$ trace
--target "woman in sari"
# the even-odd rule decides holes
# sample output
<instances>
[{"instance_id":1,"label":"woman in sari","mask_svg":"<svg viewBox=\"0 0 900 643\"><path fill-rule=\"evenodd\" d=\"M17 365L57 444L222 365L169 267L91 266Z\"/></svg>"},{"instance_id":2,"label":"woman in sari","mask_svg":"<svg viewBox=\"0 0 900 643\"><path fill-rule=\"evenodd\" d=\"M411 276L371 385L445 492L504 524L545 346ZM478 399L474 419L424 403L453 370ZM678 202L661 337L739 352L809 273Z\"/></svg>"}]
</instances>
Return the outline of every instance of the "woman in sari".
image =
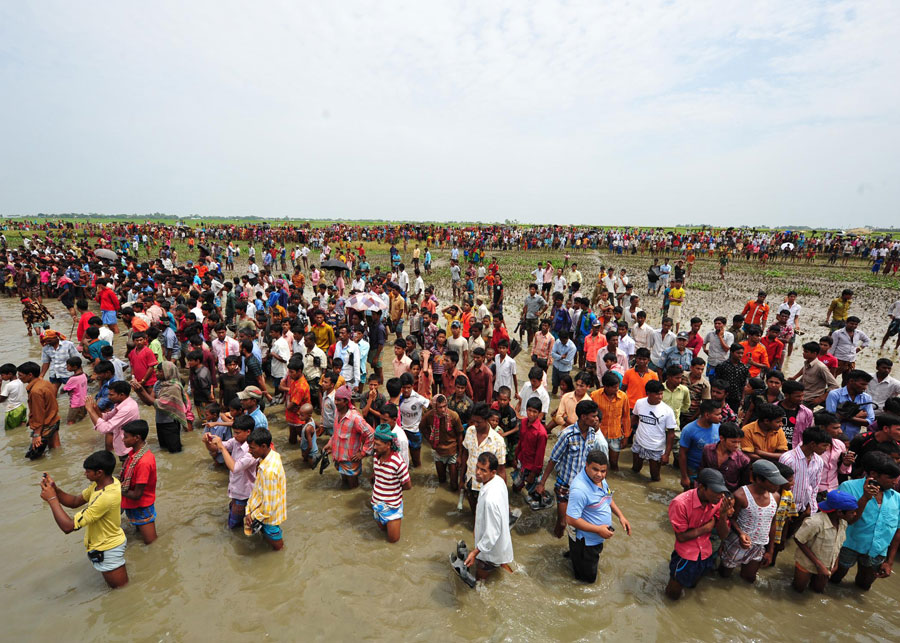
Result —
<instances>
[{"instance_id":1,"label":"woman in sari","mask_svg":"<svg viewBox=\"0 0 900 643\"><path fill-rule=\"evenodd\" d=\"M154 406L156 411L156 426L159 445L172 453L179 453L182 449L180 434L183 427L186 431L192 431L192 425L188 418L190 412L190 404L185 390L180 379L177 366L172 361L163 361L157 365L157 381L151 389L135 381L131 385L143 403Z\"/></svg>"}]
</instances>

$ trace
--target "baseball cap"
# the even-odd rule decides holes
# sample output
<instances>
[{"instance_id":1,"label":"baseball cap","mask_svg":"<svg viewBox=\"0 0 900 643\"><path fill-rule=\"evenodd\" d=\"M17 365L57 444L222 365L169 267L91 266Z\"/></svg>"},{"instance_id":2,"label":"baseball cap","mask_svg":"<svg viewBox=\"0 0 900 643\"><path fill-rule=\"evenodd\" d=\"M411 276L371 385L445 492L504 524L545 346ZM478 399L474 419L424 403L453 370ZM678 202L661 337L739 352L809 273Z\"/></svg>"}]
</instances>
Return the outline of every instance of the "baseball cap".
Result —
<instances>
[{"instance_id":1,"label":"baseball cap","mask_svg":"<svg viewBox=\"0 0 900 643\"><path fill-rule=\"evenodd\" d=\"M238 398L242 400L251 399L260 399L263 395L261 390L256 386L248 386L237 394Z\"/></svg>"},{"instance_id":2,"label":"baseball cap","mask_svg":"<svg viewBox=\"0 0 900 643\"><path fill-rule=\"evenodd\" d=\"M711 468L704 468L698 473L697 481L704 486L715 493L724 493L728 491L722 474L719 470Z\"/></svg>"},{"instance_id":3,"label":"baseball cap","mask_svg":"<svg viewBox=\"0 0 900 643\"><path fill-rule=\"evenodd\" d=\"M760 476L772 483L778 485L783 485L787 483L787 480L783 477L774 463L767 460L760 459L753 463L752 467L752 471L755 475Z\"/></svg>"},{"instance_id":4,"label":"baseball cap","mask_svg":"<svg viewBox=\"0 0 900 643\"><path fill-rule=\"evenodd\" d=\"M595 319L592 323L592 327L597 327L602 326L602 322L598 319Z\"/></svg>"},{"instance_id":5,"label":"baseball cap","mask_svg":"<svg viewBox=\"0 0 900 643\"><path fill-rule=\"evenodd\" d=\"M833 490L827 493L826 499L818 503L819 511L826 512L837 510L852 510L858 508L858 501L849 493L837 490Z\"/></svg>"},{"instance_id":6,"label":"baseball cap","mask_svg":"<svg viewBox=\"0 0 900 643\"><path fill-rule=\"evenodd\" d=\"M453 321L451 324L451 328L460 328L461 326L461 325L460 321Z\"/></svg>"},{"instance_id":7,"label":"baseball cap","mask_svg":"<svg viewBox=\"0 0 900 643\"><path fill-rule=\"evenodd\" d=\"M685 340L689 339L689 333L685 331L681 331L676 335L676 339L685 339Z\"/></svg>"},{"instance_id":8,"label":"baseball cap","mask_svg":"<svg viewBox=\"0 0 900 643\"><path fill-rule=\"evenodd\" d=\"M338 399L352 400L352 388L345 384L338 389L335 393L335 398Z\"/></svg>"}]
</instances>

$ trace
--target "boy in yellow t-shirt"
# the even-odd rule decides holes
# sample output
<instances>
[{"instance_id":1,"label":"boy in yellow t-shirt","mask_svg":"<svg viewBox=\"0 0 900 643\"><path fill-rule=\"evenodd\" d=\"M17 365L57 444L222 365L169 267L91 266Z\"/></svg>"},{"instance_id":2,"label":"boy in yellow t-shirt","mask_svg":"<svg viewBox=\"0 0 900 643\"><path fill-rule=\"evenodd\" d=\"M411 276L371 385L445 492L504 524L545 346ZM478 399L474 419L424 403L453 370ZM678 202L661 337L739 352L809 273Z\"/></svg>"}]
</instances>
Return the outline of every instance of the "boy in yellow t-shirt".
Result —
<instances>
[{"instance_id":1,"label":"boy in yellow t-shirt","mask_svg":"<svg viewBox=\"0 0 900 643\"><path fill-rule=\"evenodd\" d=\"M680 322L682 315L683 306L686 295L682 279L675 279L669 293L669 315L672 319L675 326L675 333L678 334L680 327Z\"/></svg>"},{"instance_id":2,"label":"boy in yellow t-shirt","mask_svg":"<svg viewBox=\"0 0 900 643\"><path fill-rule=\"evenodd\" d=\"M85 528L84 541L89 559L96 570L102 573L108 585L112 588L122 587L129 582L124 557L126 542L126 536L120 525L121 505L121 482L112 475L116 465L116 457L111 453L104 450L95 452L84 461L85 477L92 483L78 495L69 494L58 488L50 476L45 473L41 481L41 498L48 503L58 527L65 533ZM88 505L70 518L62 507L76 508Z\"/></svg>"}]
</instances>

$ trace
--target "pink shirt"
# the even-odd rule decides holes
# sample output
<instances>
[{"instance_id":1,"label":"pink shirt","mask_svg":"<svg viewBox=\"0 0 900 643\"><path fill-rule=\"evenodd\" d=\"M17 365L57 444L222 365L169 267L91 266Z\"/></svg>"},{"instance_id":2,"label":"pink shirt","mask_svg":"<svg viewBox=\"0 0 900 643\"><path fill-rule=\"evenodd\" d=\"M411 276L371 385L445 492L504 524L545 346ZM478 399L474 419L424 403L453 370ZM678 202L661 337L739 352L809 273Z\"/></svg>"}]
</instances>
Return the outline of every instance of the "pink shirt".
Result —
<instances>
[{"instance_id":1,"label":"pink shirt","mask_svg":"<svg viewBox=\"0 0 900 643\"><path fill-rule=\"evenodd\" d=\"M715 504L702 504L699 498L697 488L677 495L670 503L668 509L669 519L674 531L680 533L703 525L714 518L718 518L721 501ZM694 539L683 542L675 541L674 551L684 559L694 561L709 558L713 554L709 532Z\"/></svg>"},{"instance_id":2,"label":"pink shirt","mask_svg":"<svg viewBox=\"0 0 900 643\"><path fill-rule=\"evenodd\" d=\"M229 474L228 497L234 499L245 500L249 498L256 480L257 460L249 452L249 446L247 442L241 443L232 438L222 443L234 461L234 469Z\"/></svg>"},{"instance_id":3,"label":"pink shirt","mask_svg":"<svg viewBox=\"0 0 900 643\"><path fill-rule=\"evenodd\" d=\"M116 456L125 456L132 450L124 445L122 427L129 422L140 419L139 408L135 399L129 397L117 405L111 410L103 414L94 429L101 433L113 435L113 450Z\"/></svg>"},{"instance_id":4,"label":"pink shirt","mask_svg":"<svg viewBox=\"0 0 900 643\"><path fill-rule=\"evenodd\" d=\"M87 395L87 376L83 373L79 375L71 376L63 386L63 390L71 395L69 404L71 408L75 408L84 407Z\"/></svg>"}]
</instances>

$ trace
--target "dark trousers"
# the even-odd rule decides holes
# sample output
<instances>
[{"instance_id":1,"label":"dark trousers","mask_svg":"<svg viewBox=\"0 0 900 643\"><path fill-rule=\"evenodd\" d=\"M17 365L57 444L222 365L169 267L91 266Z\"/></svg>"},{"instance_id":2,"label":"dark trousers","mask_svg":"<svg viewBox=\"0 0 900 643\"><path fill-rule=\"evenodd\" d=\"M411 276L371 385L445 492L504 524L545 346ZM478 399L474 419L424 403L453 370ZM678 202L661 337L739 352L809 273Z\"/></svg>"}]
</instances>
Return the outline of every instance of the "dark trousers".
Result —
<instances>
[{"instance_id":1,"label":"dark trousers","mask_svg":"<svg viewBox=\"0 0 900 643\"><path fill-rule=\"evenodd\" d=\"M598 566L600 554L603 548L603 543L595 545L586 545L584 538L579 538L573 541L570 537L569 544L570 559L572 563L574 575L576 579L590 583L595 583L598 573Z\"/></svg>"},{"instance_id":2,"label":"dark trousers","mask_svg":"<svg viewBox=\"0 0 900 643\"><path fill-rule=\"evenodd\" d=\"M171 453L176 453L181 452L182 448L181 440L180 436L181 432L181 427L177 422L165 423L161 423L157 422L156 426L159 445Z\"/></svg>"}]
</instances>

